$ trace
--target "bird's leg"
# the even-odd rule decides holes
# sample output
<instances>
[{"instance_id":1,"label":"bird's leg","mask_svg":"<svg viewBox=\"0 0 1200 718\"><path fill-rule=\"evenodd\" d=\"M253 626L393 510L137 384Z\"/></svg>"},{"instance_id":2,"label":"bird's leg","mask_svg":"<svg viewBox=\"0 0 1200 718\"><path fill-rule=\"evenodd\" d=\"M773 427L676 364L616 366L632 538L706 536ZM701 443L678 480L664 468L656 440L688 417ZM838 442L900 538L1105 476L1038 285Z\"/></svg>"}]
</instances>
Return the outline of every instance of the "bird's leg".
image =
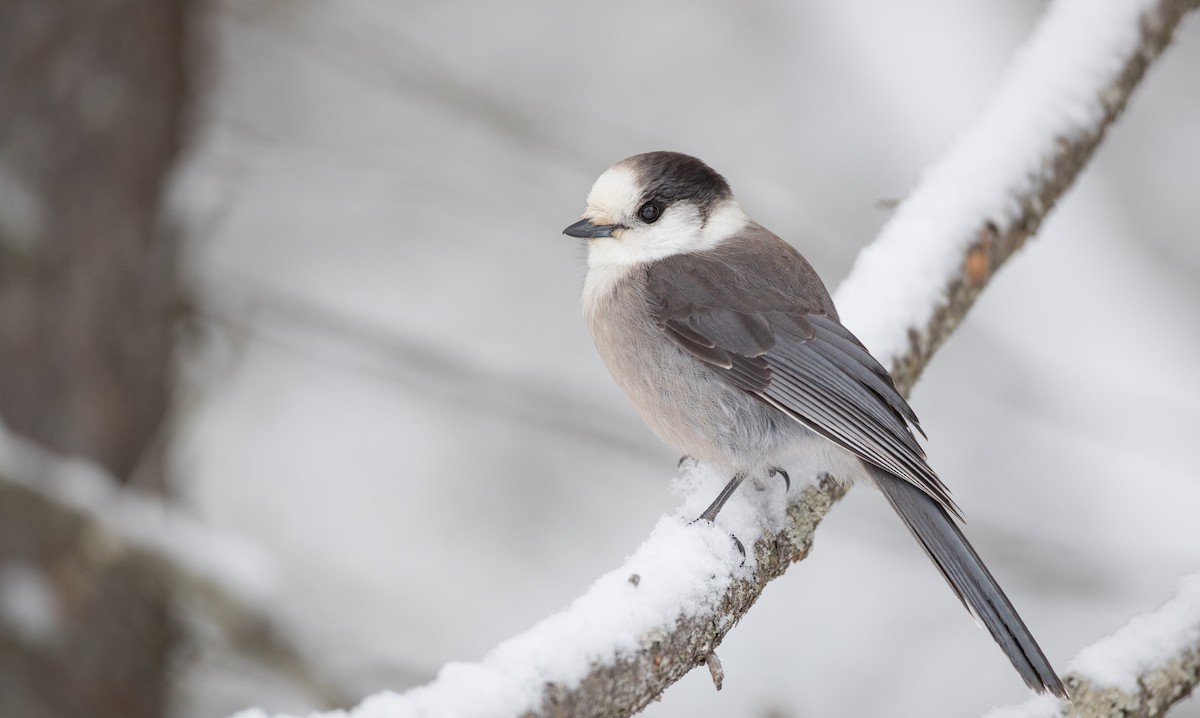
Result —
<instances>
[{"instance_id":1,"label":"bird's leg","mask_svg":"<svg viewBox=\"0 0 1200 718\"><path fill-rule=\"evenodd\" d=\"M773 477L777 475L781 475L785 483L785 492L790 491L790 475L784 470L777 467L771 467L768 472L769 476Z\"/></svg>"},{"instance_id":2,"label":"bird's leg","mask_svg":"<svg viewBox=\"0 0 1200 718\"><path fill-rule=\"evenodd\" d=\"M734 475L721 491L709 507L699 516L697 520L706 520L710 522L714 522L716 517L722 508L746 477L745 473L739 473Z\"/></svg>"},{"instance_id":3,"label":"bird's leg","mask_svg":"<svg viewBox=\"0 0 1200 718\"><path fill-rule=\"evenodd\" d=\"M714 524L716 516L746 477L745 473L738 473L726 484L712 503L694 522L704 520ZM735 535L730 534L744 562L746 554L743 543Z\"/></svg>"}]
</instances>

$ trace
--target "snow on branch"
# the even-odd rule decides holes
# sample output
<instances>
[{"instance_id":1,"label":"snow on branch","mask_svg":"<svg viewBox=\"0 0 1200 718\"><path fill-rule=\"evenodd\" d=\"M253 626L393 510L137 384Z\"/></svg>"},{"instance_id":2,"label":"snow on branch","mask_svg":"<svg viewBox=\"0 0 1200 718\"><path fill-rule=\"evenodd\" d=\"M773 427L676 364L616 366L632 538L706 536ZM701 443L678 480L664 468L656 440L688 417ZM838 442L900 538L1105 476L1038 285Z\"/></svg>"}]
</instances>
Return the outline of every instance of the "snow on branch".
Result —
<instances>
[{"instance_id":1,"label":"snow on branch","mask_svg":"<svg viewBox=\"0 0 1200 718\"><path fill-rule=\"evenodd\" d=\"M1064 678L1074 702L1070 705L1040 697L1020 705L991 711L986 718L1154 718L1165 715L1171 707L1188 696L1200 682L1200 572L1182 579L1174 596L1156 610L1135 617L1119 630L1082 650L1071 663Z\"/></svg>"},{"instance_id":2,"label":"snow on branch","mask_svg":"<svg viewBox=\"0 0 1200 718\"><path fill-rule=\"evenodd\" d=\"M865 250L837 297L844 321L893 371L901 388L907 392L936 349L954 329L993 274L1032 233L1082 169L1149 66L1169 42L1175 28L1195 0L1059 0L1051 6L980 118L925 176L874 244ZM499 646L477 663L448 663L433 682L402 694L376 694L349 713L356 718L412 716L613 716L634 714L694 667L720 665L708 659L724 637L756 600L766 584L809 553L816 526L844 491L834 481L822 481L808 487L788 504L786 522L766 523L737 535L753 547L743 566L724 529L687 524L685 517L664 517L626 564L600 579L570 606ZM241 718L263 718L262 710L239 713Z\"/></svg>"},{"instance_id":3,"label":"snow on branch","mask_svg":"<svg viewBox=\"0 0 1200 718\"><path fill-rule=\"evenodd\" d=\"M892 372L899 386L909 390L930 358L957 326L995 271L1031 236L1084 167L1150 65L1167 46L1181 18L1198 5L1197 0L1062 0L1052 3L977 120L959 138L939 162L929 168L875 241L863 250L836 298L842 319Z\"/></svg>"}]
</instances>

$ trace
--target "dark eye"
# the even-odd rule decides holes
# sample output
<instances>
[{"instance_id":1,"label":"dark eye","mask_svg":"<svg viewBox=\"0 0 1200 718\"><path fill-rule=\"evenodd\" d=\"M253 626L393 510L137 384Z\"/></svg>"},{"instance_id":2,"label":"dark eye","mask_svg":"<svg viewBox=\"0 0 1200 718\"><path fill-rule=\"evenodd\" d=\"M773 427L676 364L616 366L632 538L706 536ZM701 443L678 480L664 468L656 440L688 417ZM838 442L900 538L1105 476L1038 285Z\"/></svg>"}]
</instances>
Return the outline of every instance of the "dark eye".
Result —
<instances>
[{"instance_id":1,"label":"dark eye","mask_svg":"<svg viewBox=\"0 0 1200 718\"><path fill-rule=\"evenodd\" d=\"M653 223L662 215L662 205L657 202L652 201L646 203L639 209L638 214L641 220L647 223Z\"/></svg>"}]
</instances>

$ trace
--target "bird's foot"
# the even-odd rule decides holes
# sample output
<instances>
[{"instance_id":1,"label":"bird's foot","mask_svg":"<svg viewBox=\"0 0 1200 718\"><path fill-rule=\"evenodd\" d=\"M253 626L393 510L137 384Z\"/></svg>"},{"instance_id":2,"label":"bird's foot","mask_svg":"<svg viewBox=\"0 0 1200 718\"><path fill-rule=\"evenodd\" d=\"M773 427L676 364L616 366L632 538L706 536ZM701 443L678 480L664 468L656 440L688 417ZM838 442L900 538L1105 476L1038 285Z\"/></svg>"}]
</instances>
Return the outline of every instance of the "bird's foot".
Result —
<instances>
[{"instance_id":1,"label":"bird's foot","mask_svg":"<svg viewBox=\"0 0 1200 718\"><path fill-rule=\"evenodd\" d=\"M715 519L720 510L744 480L746 474L738 473L723 488L716 498L710 505L693 523L704 519L710 523L715 523ZM730 534L743 559L743 565L746 554L744 546L736 536Z\"/></svg>"},{"instance_id":2,"label":"bird's foot","mask_svg":"<svg viewBox=\"0 0 1200 718\"><path fill-rule=\"evenodd\" d=\"M746 552L743 544L737 536L731 533L729 535L733 541L737 550L738 550L741 557L740 566L745 566Z\"/></svg>"},{"instance_id":3,"label":"bird's foot","mask_svg":"<svg viewBox=\"0 0 1200 718\"><path fill-rule=\"evenodd\" d=\"M741 565L745 564L746 553L744 545L737 536L732 533L728 533L729 537L731 538L741 557ZM710 524L716 524L713 520L702 515L689 523L694 524L704 521Z\"/></svg>"},{"instance_id":4,"label":"bird's foot","mask_svg":"<svg viewBox=\"0 0 1200 718\"><path fill-rule=\"evenodd\" d=\"M790 476L786 471L778 467L771 467L768 471L768 475L771 477L778 475L782 476L785 483L785 492L790 491Z\"/></svg>"},{"instance_id":5,"label":"bird's foot","mask_svg":"<svg viewBox=\"0 0 1200 718\"><path fill-rule=\"evenodd\" d=\"M693 457L689 455L683 455L677 463L677 469L681 470L693 468L697 464L697 460Z\"/></svg>"}]
</instances>

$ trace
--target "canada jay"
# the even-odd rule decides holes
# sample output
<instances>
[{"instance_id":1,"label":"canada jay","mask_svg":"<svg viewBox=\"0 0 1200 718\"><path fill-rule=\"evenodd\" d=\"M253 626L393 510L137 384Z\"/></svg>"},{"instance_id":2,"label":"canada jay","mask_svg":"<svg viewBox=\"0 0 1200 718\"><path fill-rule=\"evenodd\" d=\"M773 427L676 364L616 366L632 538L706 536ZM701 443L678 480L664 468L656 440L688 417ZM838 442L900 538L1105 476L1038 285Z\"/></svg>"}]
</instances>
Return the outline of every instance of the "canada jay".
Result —
<instances>
[{"instance_id":1,"label":"canada jay","mask_svg":"<svg viewBox=\"0 0 1200 718\"><path fill-rule=\"evenodd\" d=\"M1065 688L1017 613L956 524L961 514L908 427L920 429L915 414L896 390L889 374L840 322L829 293L811 266L794 248L745 216L724 178L697 159L675 152L650 152L622 160L599 177L589 193L584 218L563 230L569 236L588 239L588 268L583 293L583 310L599 353L645 421L669 446L728 472L732 479L701 517L711 521L745 477L779 473L793 460L819 466L842 480L864 479L881 491L967 608L981 620L1031 689L1066 698Z\"/></svg>"}]
</instances>

